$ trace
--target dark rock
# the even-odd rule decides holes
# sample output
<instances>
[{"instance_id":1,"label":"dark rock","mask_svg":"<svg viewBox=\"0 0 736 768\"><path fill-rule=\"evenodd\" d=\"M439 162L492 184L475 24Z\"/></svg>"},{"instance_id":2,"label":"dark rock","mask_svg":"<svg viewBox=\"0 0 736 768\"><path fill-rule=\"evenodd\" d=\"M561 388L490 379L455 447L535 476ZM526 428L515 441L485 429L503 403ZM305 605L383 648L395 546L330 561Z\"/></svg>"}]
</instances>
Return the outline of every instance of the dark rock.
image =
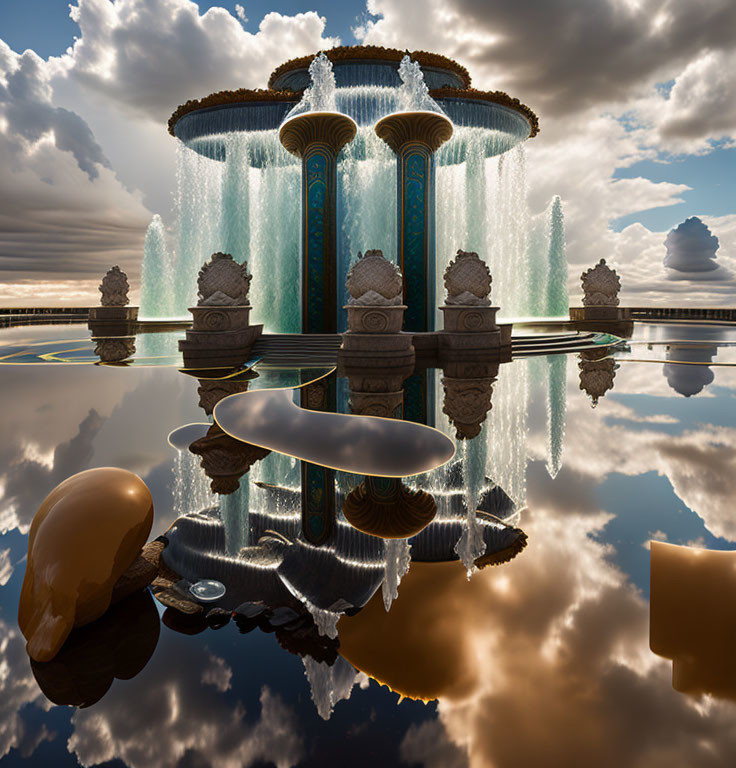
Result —
<instances>
[{"instance_id":1,"label":"dark rock","mask_svg":"<svg viewBox=\"0 0 736 768\"><path fill-rule=\"evenodd\" d=\"M206 615L206 621L209 627L213 629L219 629L227 625L230 621L232 617L232 613L222 608L216 607L209 610Z\"/></svg>"}]
</instances>

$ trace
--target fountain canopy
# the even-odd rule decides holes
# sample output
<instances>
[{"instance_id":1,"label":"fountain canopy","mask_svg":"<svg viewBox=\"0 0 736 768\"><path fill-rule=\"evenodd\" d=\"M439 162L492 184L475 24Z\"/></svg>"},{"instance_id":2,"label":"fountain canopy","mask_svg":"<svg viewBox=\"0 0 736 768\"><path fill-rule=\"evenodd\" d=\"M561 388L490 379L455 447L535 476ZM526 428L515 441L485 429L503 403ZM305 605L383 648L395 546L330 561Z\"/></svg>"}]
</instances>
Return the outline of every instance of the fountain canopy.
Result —
<instances>
[{"instance_id":1,"label":"fountain canopy","mask_svg":"<svg viewBox=\"0 0 736 768\"><path fill-rule=\"evenodd\" d=\"M310 85L309 65L315 59L313 55L292 60L280 65L271 75L267 89L224 91L212 94L202 99L189 101L176 110L169 120L169 132L198 153L213 159L224 160L227 153L226 134L236 132L262 132L277 131ZM480 129L487 134L484 148L486 157L502 154L538 132L538 119L530 108L503 92L477 90L470 87L471 80L468 71L455 61L437 54L416 51L409 53L412 60L420 65L431 98L456 128ZM367 46L333 48L323 52L332 64L336 88L337 111L351 118L358 127L371 127L391 114L401 110L398 96L401 84L399 67L406 52L395 49ZM438 159L440 165L464 162L466 154L462 137L456 137ZM265 141L262 147L256 141L251 149L253 165L274 160L270 141Z\"/></svg>"}]
</instances>

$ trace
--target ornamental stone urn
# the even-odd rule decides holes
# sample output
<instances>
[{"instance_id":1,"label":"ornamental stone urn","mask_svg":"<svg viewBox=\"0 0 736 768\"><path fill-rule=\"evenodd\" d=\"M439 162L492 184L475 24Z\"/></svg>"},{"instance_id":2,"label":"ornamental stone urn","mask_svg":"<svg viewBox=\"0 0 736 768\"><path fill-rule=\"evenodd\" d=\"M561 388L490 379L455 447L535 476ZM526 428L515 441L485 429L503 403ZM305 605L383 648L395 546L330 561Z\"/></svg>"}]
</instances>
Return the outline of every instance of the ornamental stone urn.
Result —
<instances>
[{"instance_id":1,"label":"ornamental stone urn","mask_svg":"<svg viewBox=\"0 0 736 768\"><path fill-rule=\"evenodd\" d=\"M264 458L271 452L267 449L261 448L236 439L227 434L216 423L211 425L206 435L192 442L188 450L201 458L200 465L210 480L213 493L228 495L235 492L239 487L242 476L249 472L254 463Z\"/></svg>"},{"instance_id":2,"label":"ornamental stone urn","mask_svg":"<svg viewBox=\"0 0 736 768\"><path fill-rule=\"evenodd\" d=\"M491 306L490 297L492 279L487 264L474 252L466 252L459 249L454 260L450 261L444 273L444 283L446 291L445 304L440 307L444 320L444 331L438 334L440 351L447 350L464 352L477 351L486 351L510 345L510 326L499 326L496 322L496 314L499 308Z\"/></svg>"},{"instance_id":3,"label":"ornamental stone urn","mask_svg":"<svg viewBox=\"0 0 736 768\"><path fill-rule=\"evenodd\" d=\"M348 331L342 335L343 340L340 352L340 361L359 360L362 367L401 367L413 364L415 352L412 343L412 335L402 333L403 319L406 307L402 302L403 279L399 267L385 258L381 250L369 250L364 255L359 253L357 261L348 273L346 284L350 297L347 305Z\"/></svg>"},{"instance_id":4,"label":"ornamental stone urn","mask_svg":"<svg viewBox=\"0 0 736 768\"><path fill-rule=\"evenodd\" d=\"M135 342L136 338L135 335L128 336L95 337L96 344L94 352L100 359L104 363L114 363L123 361L132 358L136 352Z\"/></svg>"},{"instance_id":5,"label":"ornamental stone urn","mask_svg":"<svg viewBox=\"0 0 736 768\"><path fill-rule=\"evenodd\" d=\"M101 295L101 306L90 308L88 316L88 325L93 337L112 337L134 335L138 312L138 307L132 307L128 306L129 283L126 274L116 264L105 274L99 287Z\"/></svg>"},{"instance_id":6,"label":"ornamental stone urn","mask_svg":"<svg viewBox=\"0 0 736 768\"><path fill-rule=\"evenodd\" d=\"M186 332L186 339L179 341L179 347L184 355L185 366L199 368L211 367L236 366L246 361L255 342L262 332L263 325L249 325L251 307L248 298L251 279L246 262L237 263L230 254L217 252L203 265L198 278L198 305L189 309L193 316L192 328Z\"/></svg>"},{"instance_id":7,"label":"ornamental stone urn","mask_svg":"<svg viewBox=\"0 0 736 768\"><path fill-rule=\"evenodd\" d=\"M580 353L578 365L580 372L579 376L580 380L579 388L591 397L591 407L595 408L600 398L604 397L606 393L613 388L615 375L618 366L615 360L609 356L610 352L608 349L597 350L593 349L584 351Z\"/></svg>"},{"instance_id":8,"label":"ornamental stone urn","mask_svg":"<svg viewBox=\"0 0 736 768\"><path fill-rule=\"evenodd\" d=\"M449 418L456 430L456 440L474 439L480 432L483 424L492 406L491 400L493 392L493 388L499 369L499 363L467 362L452 362L444 366L441 380L444 392L443 411Z\"/></svg>"},{"instance_id":9,"label":"ornamental stone urn","mask_svg":"<svg viewBox=\"0 0 736 768\"><path fill-rule=\"evenodd\" d=\"M621 313L618 309L619 301L618 295L621 288L620 279L616 271L607 266L605 259L601 259L596 266L582 273L581 278L585 319L601 320L614 320L619 319Z\"/></svg>"}]
</instances>

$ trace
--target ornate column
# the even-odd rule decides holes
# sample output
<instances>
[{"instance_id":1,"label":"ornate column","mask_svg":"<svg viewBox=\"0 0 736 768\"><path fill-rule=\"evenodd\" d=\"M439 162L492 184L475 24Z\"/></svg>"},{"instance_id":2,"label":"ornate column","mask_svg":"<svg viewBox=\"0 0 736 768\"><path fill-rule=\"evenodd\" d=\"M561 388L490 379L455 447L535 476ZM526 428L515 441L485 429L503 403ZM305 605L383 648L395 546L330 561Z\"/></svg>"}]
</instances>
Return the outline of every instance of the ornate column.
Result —
<instances>
[{"instance_id":1,"label":"ornate column","mask_svg":"<svg viewBox=\"0 0 736 768\"><path fill-rule=\"evenodd\" d=\"M302 332L307 333L337 333L337 228L336 159L342 148L355 137L357 127L352 119L339 113L314 112L296 116L284 123L278 136L285 149L302 160Z\"/></svg>"},{"instance_id":2,"label":"ornate column","mask_svg":"<svg viewBox=\"0 0 736 768\"><path fill-rule=\"evenodd\" d=\"M440 113L426 112L405 112L386 116L375 125L375 133L386 142L397 155L397 220L398 264L404 276L404 291L403 302L408 308L405 318L405 330L418 332L434 330L435 294L435 197L434 152L452 136L453 128L451 121Z\"/></svg>"},{"instance_id":3,"label":"ornate column","mask_svg":"<svg viewBox=\"0 0 736 768\"><path fill-rule=\"evenodd\" d=\"M316 546L324 545L333 533L335 522L335 470L301 460L301 506L302 532L306 541ZM301 407L321 411L336 411L337 397L335 377L329 376L304 386L299 390Z\"/></svg>"}]
</instances>

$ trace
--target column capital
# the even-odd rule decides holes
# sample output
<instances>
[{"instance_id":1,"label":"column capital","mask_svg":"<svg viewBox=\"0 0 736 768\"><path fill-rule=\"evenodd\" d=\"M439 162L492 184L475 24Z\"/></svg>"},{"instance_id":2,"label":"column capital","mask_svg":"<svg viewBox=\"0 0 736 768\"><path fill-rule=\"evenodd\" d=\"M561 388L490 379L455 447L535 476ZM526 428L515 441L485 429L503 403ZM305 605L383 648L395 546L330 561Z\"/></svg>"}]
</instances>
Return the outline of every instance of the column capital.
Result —
<instances>
[{"instance_id":1,"label":"column capital","mask_svg":"<svg viewBox=\"0 0 736 768\"><path fill-rule=\"evenodd\" d=\"M374 129L377 135L386 142L397 155L403 146L411 142L418 142L426 145L431 152L435 151L453 135L453 123L446 117L438 113L425 111L395 113L383 118L376 124Z\"/></svg>"},{"instance_id":2,"label":"column capital","mask_svg":"<svg viewBox=\"0 0 736 768\"><path fill-rule=\"evenodd\" d=\"M297 157L303 157L309 146L315 143L325 144L331 148L337 156L343 147L355 137L357 130L357 125L349 116L340 113L326 112L312 112L296 116L283 123L279 132L279 140L286 150Z\"/></svg>"}]
</instances>

